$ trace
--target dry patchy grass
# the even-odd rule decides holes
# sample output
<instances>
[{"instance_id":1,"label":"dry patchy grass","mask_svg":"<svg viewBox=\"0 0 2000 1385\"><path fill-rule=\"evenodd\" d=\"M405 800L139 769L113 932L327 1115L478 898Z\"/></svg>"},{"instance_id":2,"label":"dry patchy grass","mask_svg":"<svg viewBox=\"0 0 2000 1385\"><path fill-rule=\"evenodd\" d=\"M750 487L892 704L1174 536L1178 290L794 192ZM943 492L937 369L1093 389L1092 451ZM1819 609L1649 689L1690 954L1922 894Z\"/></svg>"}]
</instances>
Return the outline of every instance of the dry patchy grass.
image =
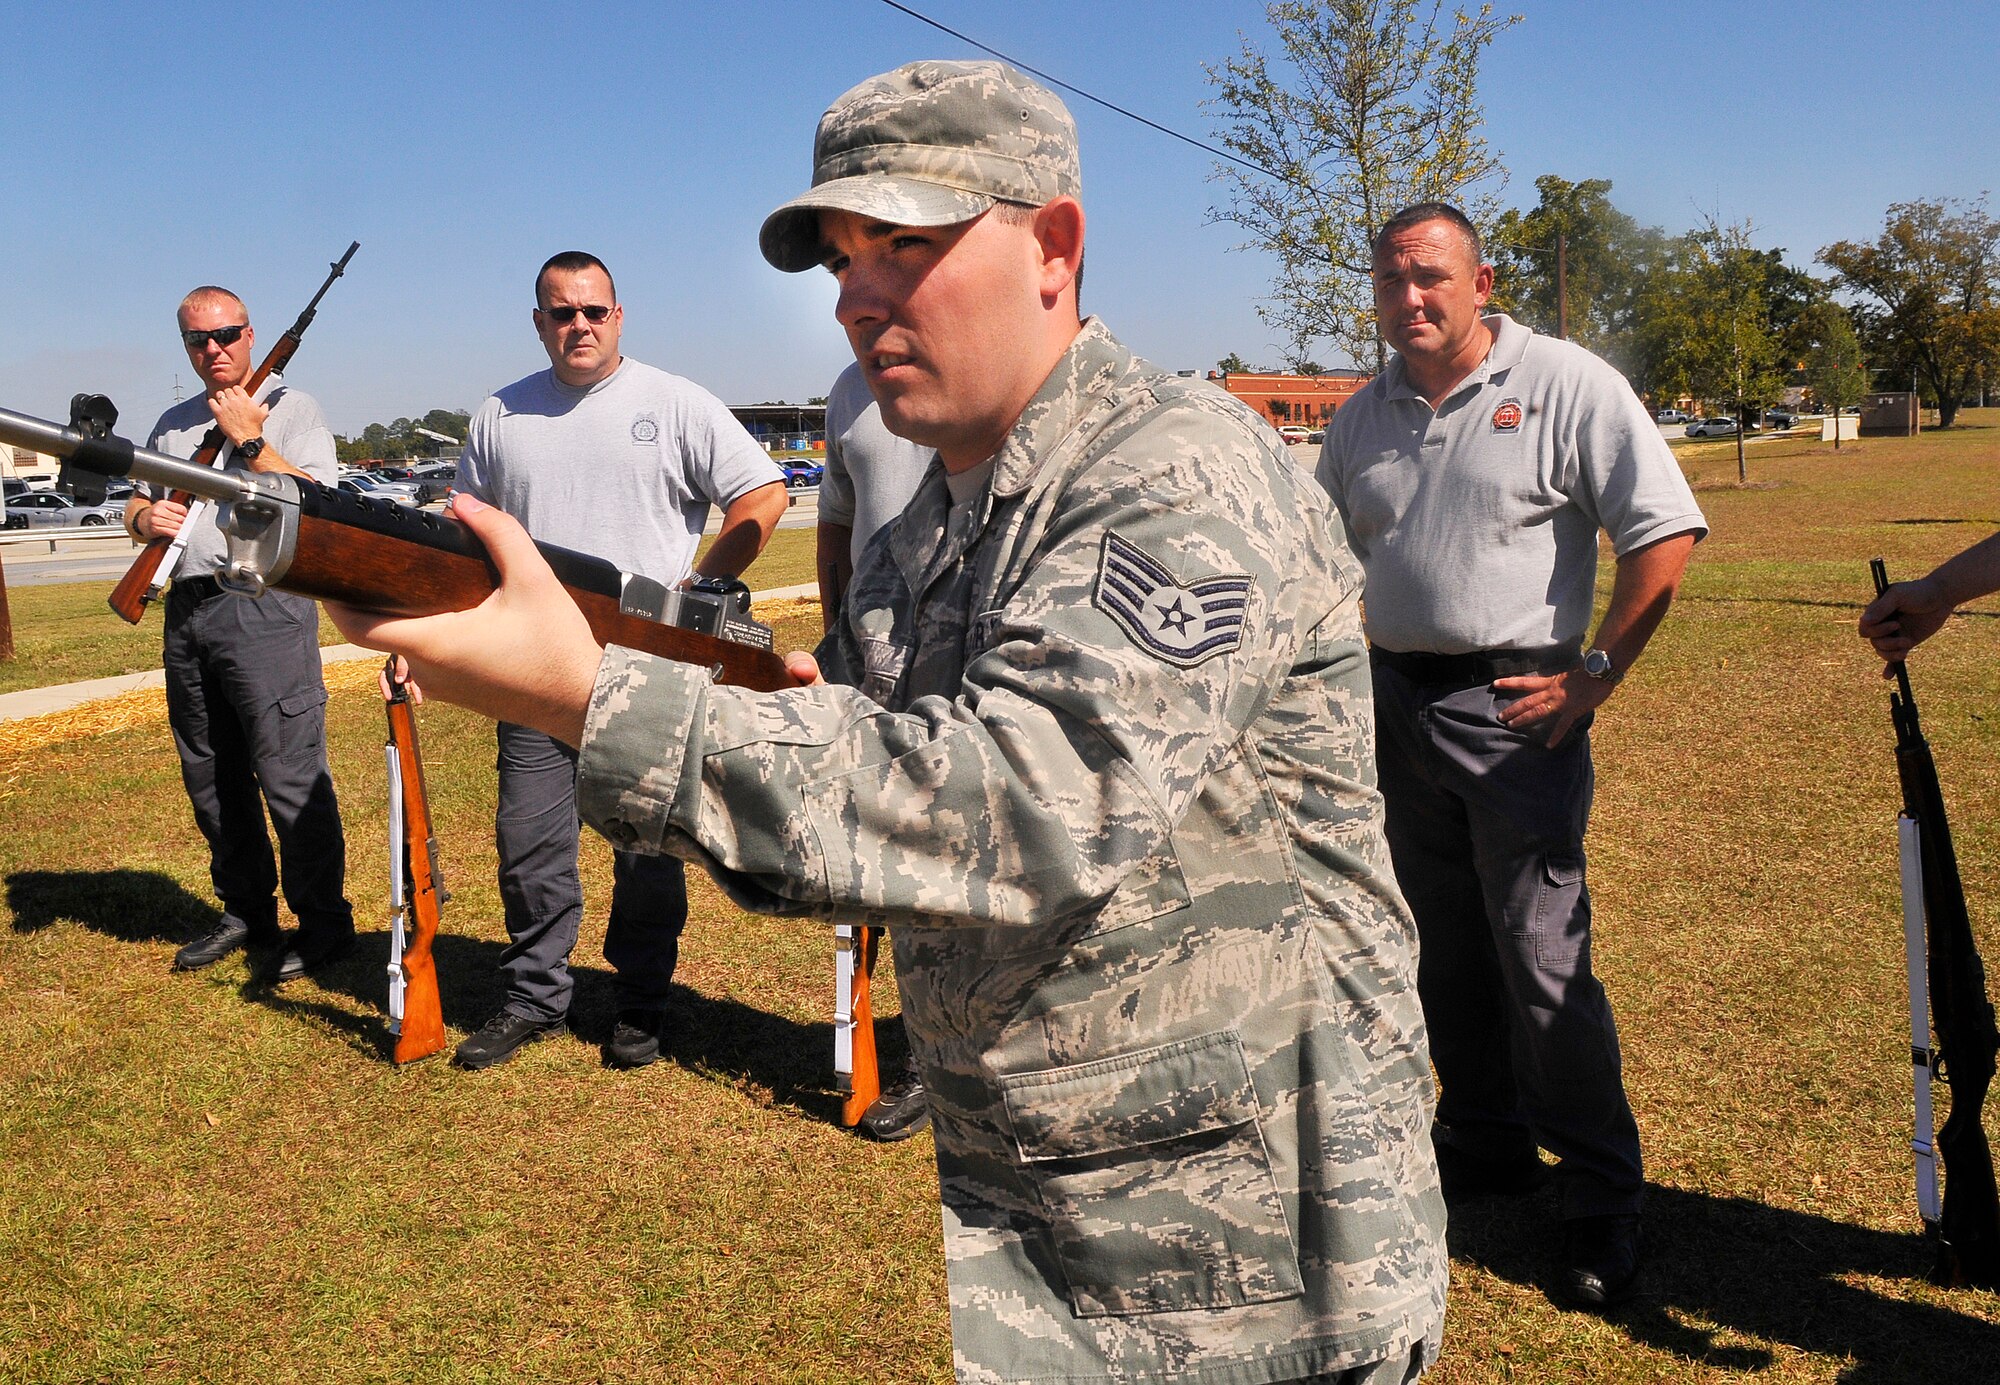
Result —
<instances>
[{"instance_id":1,"label":"dry patchy grass","mask_svg":"<svg viewBox=\"0 0 2000 1385\"><path fill-rule=\"evenodd\" d=\"M173 946L213 916L159 708L131 699L66 739L0 738L0 858L13 920L0 955L0 1281L0 1380L944 1380L949 1359L930 1144L868 1147L826 1123L830 950L822 931L743 915L699 883L671 1060L634 1074L598 1065L612 1005L600 954L609 855L585 840L586 923L574 1040L547 1044L486 1075L382 1060L380 714L365 665L337 672L330 724L367 947L325 983L260 991L237 960L191 978L165 972ZM1684 450L1712 523L1673 618L1600 721L1594 855L1599 965L1617 1007L1652 1176L1652 1268L1643 1300L1603 1320L1555 1310L1543 1291L1552 1239L1550 1203L1461 1208L1451 1228L1454 1282L1442 1381L1970 1382L2000 1375L2000 1296L1930 1287L1909 1191L1908 1080L1893 824L1897 799L1883 689L1852 630L1875 553L1910 576L2000 520L2000 414L1948 434L1832 449L1790 438L1752 449L1752 489L1735 487L1733 449ZM1952 805L1962 865L1988 956L2000 964L2000 730L1993 602L1922 650L1914 672ZM426 708L424 726L453 899L439 952L448 1024L464 1033L498 1001L490 731L454 710ZM781 613L781 645L810 644L817 610L806 602Z\"/></svg>"}]
</instances>

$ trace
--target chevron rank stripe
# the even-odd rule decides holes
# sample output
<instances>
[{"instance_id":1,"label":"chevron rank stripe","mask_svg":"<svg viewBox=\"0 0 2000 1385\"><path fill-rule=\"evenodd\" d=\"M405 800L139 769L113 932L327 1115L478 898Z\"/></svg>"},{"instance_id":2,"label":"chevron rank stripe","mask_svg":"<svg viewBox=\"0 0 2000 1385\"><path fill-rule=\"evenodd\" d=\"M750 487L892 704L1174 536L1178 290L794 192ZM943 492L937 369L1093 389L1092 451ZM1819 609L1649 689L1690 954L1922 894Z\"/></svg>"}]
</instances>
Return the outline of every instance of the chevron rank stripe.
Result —
<instances>
[{"instance_id":1,"label":"chevron rank stripe","mask_svg":"<svg viewBox=\"0 0 2000 1385\"><path fill-rule=\"evenodd\" d=\"M1180 667L1192 667L1240 646L1252 582L1247 574L1220 575L1182 586L1161 561L1114 533L1105 534L1092 603L1118 623L1138 644L1160 659Z\"/></svg>"}]
</instances>

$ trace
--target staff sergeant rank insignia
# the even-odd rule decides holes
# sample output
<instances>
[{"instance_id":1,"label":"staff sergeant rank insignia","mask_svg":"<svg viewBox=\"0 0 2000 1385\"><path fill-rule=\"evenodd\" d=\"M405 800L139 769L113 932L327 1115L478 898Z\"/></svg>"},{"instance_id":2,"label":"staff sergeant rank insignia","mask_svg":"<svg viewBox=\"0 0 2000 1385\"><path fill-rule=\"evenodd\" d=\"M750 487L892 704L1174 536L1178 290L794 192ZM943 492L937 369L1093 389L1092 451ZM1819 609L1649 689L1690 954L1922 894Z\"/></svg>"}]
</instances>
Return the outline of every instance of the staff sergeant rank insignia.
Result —
<instances>
[{"instance_id":1,"label":"staff sergeant rank insignia","mask_svg":"<svg viewBox=\"0 0 2000 1385\"><path fill-rule=\"evenodd\" d=\"M1158 657L1180 667L1192 667L1239 646L1252 583L1249 575L1219 575L1182 587L1164 565L1143 550L1113 533L1106 533L1092 603L1114 619L1139 644Z\"/></svg>"}]
</instances>

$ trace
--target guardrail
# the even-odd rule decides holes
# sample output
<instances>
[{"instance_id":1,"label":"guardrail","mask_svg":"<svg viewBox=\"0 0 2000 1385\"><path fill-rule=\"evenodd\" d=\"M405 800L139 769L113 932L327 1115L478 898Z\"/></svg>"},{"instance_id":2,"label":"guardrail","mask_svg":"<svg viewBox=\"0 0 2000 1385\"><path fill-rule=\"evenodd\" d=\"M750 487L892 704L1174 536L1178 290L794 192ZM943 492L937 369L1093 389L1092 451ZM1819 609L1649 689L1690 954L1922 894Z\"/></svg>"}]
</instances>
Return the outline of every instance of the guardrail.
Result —
<instances>
[{"instance_id":1,"label":"guardrail","mask_svg":"<svg viewBox=\"0 0 2000 1385\"><path fill-rule=\"evenodd\" d=\"M47 542L51 553L56 552L56 544L65 542L118 540L133 546L137 546L122 525L109 524L101 526L66 526L19 530L0 530L0 546L11 546L29 543Z\"/></svg>"}]
</instances>

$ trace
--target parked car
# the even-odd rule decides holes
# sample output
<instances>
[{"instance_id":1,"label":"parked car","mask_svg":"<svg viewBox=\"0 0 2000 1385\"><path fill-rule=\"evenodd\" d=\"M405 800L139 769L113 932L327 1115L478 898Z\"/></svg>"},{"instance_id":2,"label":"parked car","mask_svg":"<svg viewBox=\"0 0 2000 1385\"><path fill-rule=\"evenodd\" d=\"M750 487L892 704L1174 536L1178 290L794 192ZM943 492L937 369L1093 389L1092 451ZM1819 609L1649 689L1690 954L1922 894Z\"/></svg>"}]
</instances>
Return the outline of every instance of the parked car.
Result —
<instances>
[{"instance_id":1,"label":"parked car","mask_svg":"<svg viewBox=\"0 0 2000 1385\"><path fill-rule=\"evenodd\" d=\"M1311 430L1303 425L1288 425L1279 425L1278 431L1287 444L1309 442Z\"/></svg>"},{"instance_id":2,"label":"parked car","mask_svg":"<svg viewBox=\"0 0 2000 1385\"><path fill-rule=\"evenodd\" d=\"M444 497L454 487L458 474L458 465L454 462L440 462L420 465L412 468L408 480L417 485L420 505L427 505Z\"/></svg>"},{"instance_id":3,"label":"parked car","mask_svg":"<svg viewBox=\"0 0 2000 1385\"><path fill-rule=\"evenodd\" d=\"M98 527L122 522L123 501L86 506L55 492L31 491L21 495L8 497L5 502L6 529L77 526Z\"/></svg>"},{"instance_id":4,"label":"parked car","mask_svg":"<svg viewBox=\"0 0 2000 1385\"><path fill-rule=\"evenodd\" d=\"M405 481L384 481L365 474L346 477L339 482L339 488L364 497L389 500L393 502L415 506L421 503L418 499L419 487L416 483Z\"/></svg>"},{"instance_id":5,"label":"parked car","mask_svg":"<svg viewBox=\"0 0 2000 1385\"><path fill-rule=\"evenodd\" d=\"M26 479L12 476L3 478L4 482L4 499L10 501L19 496L27 494L30 488Z\"/></svg>"},{"instance_id":6,"label":"parked car","mask_svg":"<svg viewBox=\"0 0 2000 1385\"><path fill-rule=\"evenodd\" d=\"M1660 424L1685 424L1693 421L1691 415L1686 412L1675 407L1667 407L1659 410L1655 416L1655 421Z\"/></svg>"},{"instance_id":7,"label":"parked car","mask_svg":"<svg viewBox=\"0 0 2000 1385\"><path fill-rule=\"evenodd\" d=\"M779 463L788 488L804 488L818 486L823 478L824 464L804 459L788 459Z\"/></svg>"},{"instance_id":8,"label":"parked car","mask_svg":"<svg viewBox=\"0 0 2000 1385\"><path fill-rule=\"evenodd\" d=\"M1777 429L1789 429L1795 425L1799 416L1795 411L1783 408L1773 408L1765 411L1764 418L1765 426Z\"/></svg>"},{"instance_id":9,"label":"parked car","mask_svg":"<svg viewBox=\"0 0 2000 1385\"><path fill-rule=\"evenodd\" d=\"M1317 446L1324 443L1326 435L1326 429L1322 427L1310 431L1306 439L1308 444Z\"/></svg>"},{"instance_id":10,"label":"parked car","mask_svg":"<svg viewBox=\"0 0 2000 1385\"><path fill-rule=\"evenodd\" d=\"M1711 417L1690 422L1685 429L1685 436L1691 438L1717 436L1734 436L1738 431L1738 423L1733 417Z\"/></svg>"}]
</instances>

